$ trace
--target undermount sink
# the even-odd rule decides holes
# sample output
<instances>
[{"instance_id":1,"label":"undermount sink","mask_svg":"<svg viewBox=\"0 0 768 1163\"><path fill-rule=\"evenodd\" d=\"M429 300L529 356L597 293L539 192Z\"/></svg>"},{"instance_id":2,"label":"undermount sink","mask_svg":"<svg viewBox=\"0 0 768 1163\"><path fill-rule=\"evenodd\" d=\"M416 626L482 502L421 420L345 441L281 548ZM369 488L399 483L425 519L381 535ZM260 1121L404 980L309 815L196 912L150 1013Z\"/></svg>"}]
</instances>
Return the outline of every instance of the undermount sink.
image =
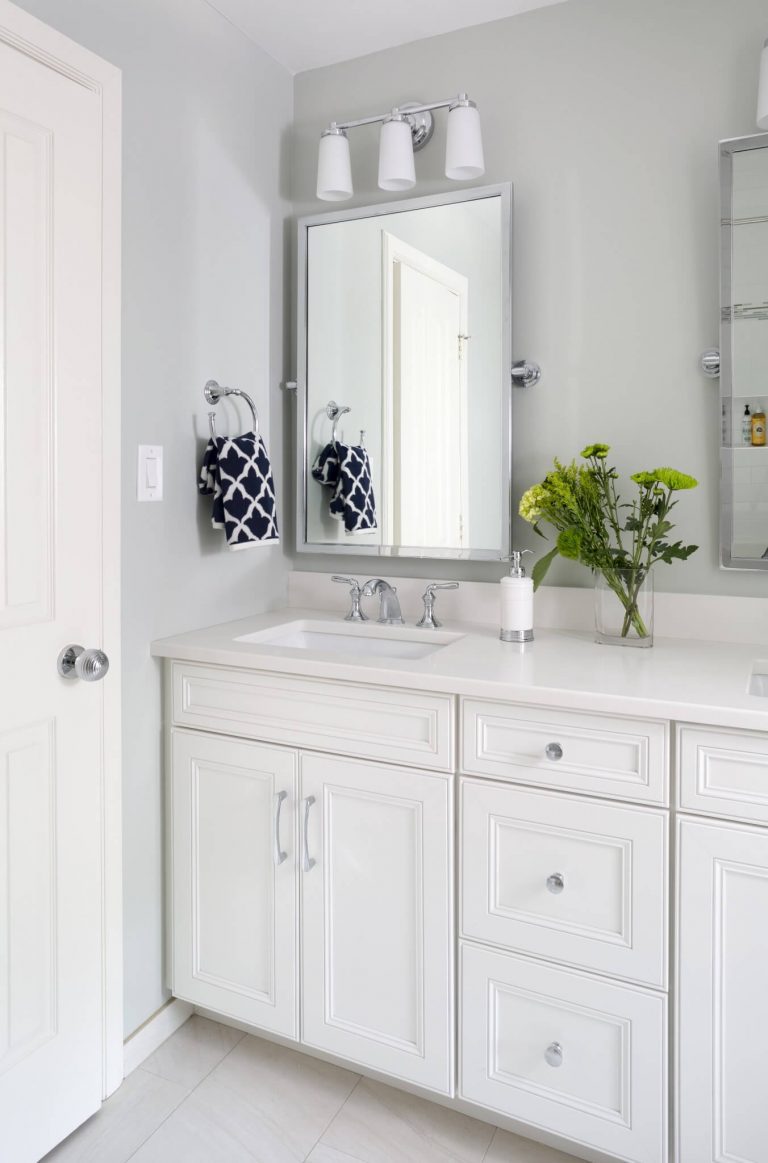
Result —
<instances>
[{"instance_id":1,"label":"undermount sink","mask_svg":"<svg viewBox=\"0 0 768 1163\"><path fill-rule=\"evenodd\" d=\"M761 660L754 663L748 686L748 693L757 696L768 697L768 660Z\"/></svg>"},{"instance_id":2,"label":"undermount sink","mask_svg":"<svg viewBox=\"0 0 768 1163\"><path fill-rule=\"evenodd\" d=\"M363 658L367 657L418 660L428 656L458 640L462 635L436 630L422 630L405 627L380 625L376 623L343 623L300 619L280 624L258 632L237 637L235 641L263 645L270 645L283 649L338 654Z\"/></svg>"}]
</instances>

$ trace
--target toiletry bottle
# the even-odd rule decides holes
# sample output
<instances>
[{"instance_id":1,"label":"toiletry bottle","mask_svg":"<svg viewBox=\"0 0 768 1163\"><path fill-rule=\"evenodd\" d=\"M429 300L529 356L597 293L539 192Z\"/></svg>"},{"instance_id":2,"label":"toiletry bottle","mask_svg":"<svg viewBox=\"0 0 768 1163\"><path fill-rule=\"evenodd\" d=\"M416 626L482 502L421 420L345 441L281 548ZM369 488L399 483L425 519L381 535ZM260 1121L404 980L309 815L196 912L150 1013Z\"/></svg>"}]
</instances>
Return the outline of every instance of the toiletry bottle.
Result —
<instances>
[{"instance_id":1,"label":"toiletry bottle","mask_svg":"<svg viewBox=\"0 0 768 1163\"><path fill-rule=\"evenodd\" d=\"M527 577L522 562L522 555L533 551L524 550L511 552L511 574L501 579L501 598L500 639L505 642L523 643L533 641L533 580Z\"/></svg>"},{"instance_id":2,"label":"toiletry bottle","mask_svg":"<svg viewBox=\"0 0 768 1163\"><path fill-rule=\"evenodd\" d=\"M742 421L742 445L752 445L752 418L749 404L746 404Z\"/></svg>"},{"instance_id":3,"label":"toiletry bottle","mask_svg":"<svg viewBox=\"0 0 768 1163\"><path fill-rule=\"evenodd\" d=\"M752 438L751 442L753 446L766 446L766 415L760 404L757 411L753 412L751 419L751 434Z\"/></svg>"}]
</instances>

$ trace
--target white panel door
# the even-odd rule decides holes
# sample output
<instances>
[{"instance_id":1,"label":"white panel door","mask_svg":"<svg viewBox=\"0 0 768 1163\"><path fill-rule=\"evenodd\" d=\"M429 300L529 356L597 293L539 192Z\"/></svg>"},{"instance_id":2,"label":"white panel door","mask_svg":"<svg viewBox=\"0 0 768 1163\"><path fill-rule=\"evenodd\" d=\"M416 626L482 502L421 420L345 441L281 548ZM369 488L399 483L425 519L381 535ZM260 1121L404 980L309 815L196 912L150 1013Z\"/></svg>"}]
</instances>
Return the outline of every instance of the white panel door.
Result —
<instances>
[{"instance_id":1,"label":"white panel door","mask_svg":"<svg viewBox=\"0 0 768 1163\"><path fill-rule=\"evenodd\" d=\"M384 361L391 370L391 400L385 391L385 444L384 487L385 529L389 541L399 545L462 548L470 544L469 514L468 355L468 278L386 233L391 242L385 249L385 262L390 265L392 304L385 303L393 318L385 321L385 342L393 344Z\"/></svg>"},{"instance_id":2,"label":"white panel door","mask_svg":"<svg viewBox=\"0 0 768 1163\"><path fill-rule=\"evenodd\" d=\"M6 26L36 35L42 27L7 4L0 5L0 296L3 325L0 337L0 771L0 1158L6 1163L35 1161L99 1107L104 1087L104 893L103 870L104 754L116 740L104 731L105 684L66 680L57 674L57 655L68 644L105 648L116 657L117 643L103 640L105 617L102 564L104 491L118 465L102 470L103 369L102 328L102 101L99 91L58 70L52 56L7 44ZM107 566L107 584L118 584L118 561Z\"/></svg>"},{"instance_id":3,"label":"white panel door","mask_svg":"<svg viewBox=\"0 0 768 1163\"><path fill-rule=\"evenodd\" d=\"M452 1090L453 1001L452 942L452 779L328 756L301 754L302 837L302 1040L310 1045L445 1094Z\"/></svg>"},{"instance_id":4,"label":"white panel door","mask_svg":"<svg viewBox=\"0 0 768 1163\"><path fill-rule=\"evenodd\" d=\"M682 819L679 830L679 1035L679 1163L712 1163L732 1160L741 1163L768 1163L768 1096L765 1051L768 1035L768 832L744 826L728 826Z\"/></svg>"},{"instance_id":5,"label":"white panel door","mask_svg":"<svg viewBox=\"0 0 768 1163\"><path fill-rule=\"evenodd\" d=\"M297 831L296 827L297 757L295 751L222 737L174 730L171 737L172 905L173 926L171 988L176 996L289 1037L297 1038Z\"/></svg>"}]
</instances>

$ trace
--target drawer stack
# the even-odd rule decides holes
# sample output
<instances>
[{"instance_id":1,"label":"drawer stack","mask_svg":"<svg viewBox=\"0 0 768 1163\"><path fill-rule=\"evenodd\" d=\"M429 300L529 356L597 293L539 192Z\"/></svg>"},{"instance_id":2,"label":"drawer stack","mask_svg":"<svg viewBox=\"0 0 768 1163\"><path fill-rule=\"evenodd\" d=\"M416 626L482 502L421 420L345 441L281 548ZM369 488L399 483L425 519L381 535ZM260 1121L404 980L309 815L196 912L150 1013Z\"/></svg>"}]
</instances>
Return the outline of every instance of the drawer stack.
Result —
<instances>
[{"instance_id":1,"label":"drawer stack","mask_svg":"<svg viewBox=\"0 0 768 1163\"><path fill-rule=\"evenodd\" d=\"M662 1163L667 1157L666 1097L668 948L668 744L665 724L467 699L462 702L462 775L460 783L460 1031L460 1090L465 1099L605 1152L641 1163Z\"/></svg>"}]
</instances>

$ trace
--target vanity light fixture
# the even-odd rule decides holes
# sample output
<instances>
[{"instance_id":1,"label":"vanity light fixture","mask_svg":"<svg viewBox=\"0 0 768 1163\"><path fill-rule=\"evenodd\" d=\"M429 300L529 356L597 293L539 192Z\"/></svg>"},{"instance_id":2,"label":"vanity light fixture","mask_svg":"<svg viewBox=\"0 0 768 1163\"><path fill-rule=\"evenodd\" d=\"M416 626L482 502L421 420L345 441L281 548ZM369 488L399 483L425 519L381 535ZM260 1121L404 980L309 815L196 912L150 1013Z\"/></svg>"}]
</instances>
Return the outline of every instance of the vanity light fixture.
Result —
<instances>
[{"instance_id":1,"label":"vanity light fixture","mask_svg":"<svg viewBox=\"0 0 768 1163\"><path fill-rule=\"evenodd\" d=\"M768 130L768 39L766 39L762 50L759 81L757 109L757 125L760 130Z\"/></svg>"},{"instance_id":2,"label":"vanity light fixture","mask_svg":"<svg viewBox=\"0 0 768 1163\"><path fill-rule=\"evenodd\" d=\"M448 108L445 176L451 180L466 181L481 177L485 171L480 119L476 104L462 92L457 97L429 103L408 102L395 107L387 113L343 122L334 122L321 134L318 160L317 197L325 201L340 201L350 198L353 192L348 135L348 130L375 123L381 123L378 175L378 187L387 191L404 191L414 187L416 179L413 154L429 143L434 131L433 110Z\"/></svg>"}]
</instances>

